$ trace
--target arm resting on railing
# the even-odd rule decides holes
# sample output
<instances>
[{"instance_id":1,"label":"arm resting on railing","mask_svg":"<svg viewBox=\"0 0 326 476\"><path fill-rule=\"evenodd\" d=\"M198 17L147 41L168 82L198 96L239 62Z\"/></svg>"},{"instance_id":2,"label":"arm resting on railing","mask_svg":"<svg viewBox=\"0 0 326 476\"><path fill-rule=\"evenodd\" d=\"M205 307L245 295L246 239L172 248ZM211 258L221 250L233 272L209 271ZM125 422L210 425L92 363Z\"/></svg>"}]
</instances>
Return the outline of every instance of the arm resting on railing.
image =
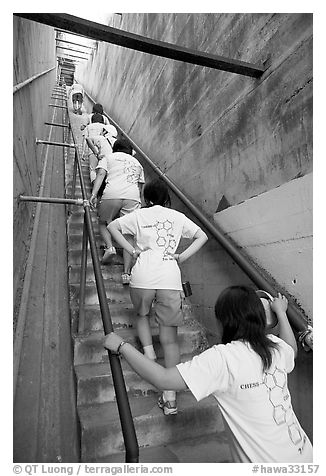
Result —
<instances>
[{"instance_id":1,"label":"arm resting on railing","mask_svg":"<svg viewBox=\"0 0 326 476\"><path fill-rule=\"evenodd\" d=\"M163 390L168 389L179 391L188 389L179 372L176 367L169 368L165 368L146 357L130 344L126 342L122 347L121 345L124 341L120 336L112 332L105 337L104 346L114 352L116 352L120 346L120 352L135 372L142 376L146 380L159 389Z\"/></svg>"},{"instance_id":2,"label":"arm resting on railing","mask_svg":"<svg viewBox=\"0 0 326 476\"><path fill-rule=\"evenodd\" d=\"M295 337L292 329L289 323L286 312L288 305L288 301L286 297L278 293L278 297L275 297L271 303L271 308L277 316L279 324L279 337L283 340L289 345L293 348L295 356L296 358L297 352L297 345Z\"/></svg>"}]
</instances>

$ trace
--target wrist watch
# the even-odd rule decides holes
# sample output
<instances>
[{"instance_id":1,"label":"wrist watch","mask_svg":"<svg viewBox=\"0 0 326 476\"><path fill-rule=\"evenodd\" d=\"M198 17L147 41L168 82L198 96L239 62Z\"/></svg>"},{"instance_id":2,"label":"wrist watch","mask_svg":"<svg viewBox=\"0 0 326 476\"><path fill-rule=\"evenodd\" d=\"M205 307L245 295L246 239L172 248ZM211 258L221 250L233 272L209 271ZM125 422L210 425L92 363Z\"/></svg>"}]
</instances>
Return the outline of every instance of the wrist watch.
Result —
<instances>
[{"instance_id":1,"label":"wrist watch","mask_svg":"<svg viewBox=\"0 0 326 476\"><path fill-rule=\"evenodd\" d=\"M119 353L120 353L120 350L123 345L126 344L126 341L121 341L117 348L116 352Z\"/></svg>"}]
</instances>

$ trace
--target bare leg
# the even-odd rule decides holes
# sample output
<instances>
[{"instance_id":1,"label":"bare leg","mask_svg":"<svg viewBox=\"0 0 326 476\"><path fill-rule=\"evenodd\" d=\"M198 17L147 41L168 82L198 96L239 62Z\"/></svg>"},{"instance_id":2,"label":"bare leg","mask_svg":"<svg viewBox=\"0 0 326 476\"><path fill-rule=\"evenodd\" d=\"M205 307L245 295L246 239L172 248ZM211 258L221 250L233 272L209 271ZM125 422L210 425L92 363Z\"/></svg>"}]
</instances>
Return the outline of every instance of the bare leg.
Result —
<instances>
[{"instance_id":1,"label":"bare leg","mask_svg":"<svg viewBox=\"0 0 326 476\"><path fill-rule=\"evenodd\" d=\"M130 288L130 297L134 307L138 311L137 318L137 330L138 336L143 347L144 355L151 360L155 360L156 356L153 345L152 336L149 320L150 311L153 300L157 291L149 289L144 289L140 290L135 288Z\"/></svg>"},{"instance_id":2,"label":"bare leg","mask_svg":"<svg viewBox=\"0 0 326 476\"><path fill-rule=\"evenodd\" d=\"M137 332L140 340L143 347L150 345L152 345L152 335L149 323L149 316L138 316L137 319Z\"/></svg>"},{"instance_id":3,"label":"bare leg","mask_svg":"<svg viewBox=\"0 0 326 476\"><path fill-rule=\"evenodd\" d=\"M96 176L96 167L98 163L98 160L96 156L92 153L89 157L89 161L90 179L92 183L95 180Z\"/></svg>"},{"instance_id":4,"label":"bare leg","mask_svg":"<svg viewBox=\"0 0 326 476\"><path fill-rule=\"evenodd\" d=\"M106 245L109 249L112 245L112 240L111 235L108 230L107 226L115 217L120 210L121 202L120 200L106 199L102 199L98 205L99 227L100 234Z\"/></svg>"},{"instance_id":5,"label":"bare leg","mask_svg":"<svg viewBox=\"0 0 326 476\"><path fill-rule=\"evenodd\" d=\"M107 226L105 221L104 223L99 220L99 230L102 238L105 243L106 248L110 248L112 245L112 240L111 235L107 229Z\"/></svg>"},{"instance_id":6,"label":"bare leg","mask_svg":"<svg viewBox=\"0 0 326 476\"><path fill-rule=\"evenodd\" d=\"M177 338L177 327L172 327L164 326L160 325L160 341L163 348L164 356L165 368L171 368L180 363L180 352L178 343ZM159 405L163 410L165 415L175 414L177 413L176 394L175 390L164 390L162 396L159 400Z\"/></svg>"},{"instance_id":7,"label":"bare leg","mask_svg":"<svg viewBox=\"0 0 326 476\"><path fill-rule=\"evenodd\" d=\"M176 366L180 361L180 351L178 342L177 337L177 327L164 326L160 325L160 331L159 329L160 337L160 342L163 348L164 356L165 367L170 368Z\"/></svg>"},{"instance_id":8,"label":"bare leg","mask_svg":"<svg viewBox=\"0 0 326 476\"><path fill-rule=\"evenodd\" d=\"M139 316L137 322L137 329L138 335L143 347L144 354L148 359L152 360L156 360L156 354L153 345L152 340L152 336L150 327L149 322L149 316Z\"/></svg>"}]
</instances>

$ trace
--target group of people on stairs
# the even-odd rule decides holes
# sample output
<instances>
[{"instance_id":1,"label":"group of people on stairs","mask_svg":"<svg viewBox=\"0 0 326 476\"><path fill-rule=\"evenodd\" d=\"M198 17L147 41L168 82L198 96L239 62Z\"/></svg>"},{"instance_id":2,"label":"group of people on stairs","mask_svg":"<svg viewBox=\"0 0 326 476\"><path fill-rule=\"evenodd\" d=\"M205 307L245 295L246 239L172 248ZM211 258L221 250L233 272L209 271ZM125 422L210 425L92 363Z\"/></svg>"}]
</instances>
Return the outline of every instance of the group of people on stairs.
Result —
<instances>
[{"instance_id":1,"label":"group of people on stairs","mask_svg":"<svg viewBox=\"0 0 326 476\"><path fill-rule=\"evenodd\" d=\"M112 352L119 353L139 375L162 391L157 404L167 416L178 414L176 391L189 389L198 401L210 395L214 396L223 418L234 462L303 463L312 461L312 445L294 413L286 375L293 370L297 351L297 344L286 314L288 301L280 292L275 298L263 296L251 287L241 285L228 287L218 297L215 307L216 320L221 332L221 341L188 362L180 363L180 352L177 335L178 326L182 325L182 287L180 265L196 253L206 242L208 238L205 232L184 214L172 209L167 185L160 179L145 183L143 167L135 157L131 146L126 139L120 137L105 115L101 104L95 104L87 123L82 127L89 150L90 176L93 185L90 200L91 207L97 211L101 235L106 245L102 263L109 264L116 253L112 239L122 247L124 255L123 284L129 285L131 299L136 315L136 325L143 352L139 351L113 331L105 337L104 346ZM164 367L157 363L149 320L153 303L156 320L159 326L159 337L164 353ZM181 238L188 238L192 243L181 253L177 253ZM267 312L272 313L278 326L272 328L268 325Z\"/></svg>"}]
</instances>

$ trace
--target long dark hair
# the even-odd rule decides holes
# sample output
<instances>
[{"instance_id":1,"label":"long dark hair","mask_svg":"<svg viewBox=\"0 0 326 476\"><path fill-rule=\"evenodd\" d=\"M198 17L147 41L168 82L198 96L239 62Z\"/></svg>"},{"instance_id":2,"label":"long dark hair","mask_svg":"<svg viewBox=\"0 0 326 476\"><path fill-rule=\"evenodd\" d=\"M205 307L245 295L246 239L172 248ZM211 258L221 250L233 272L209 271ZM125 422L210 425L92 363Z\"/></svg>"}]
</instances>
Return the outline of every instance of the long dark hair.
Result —
<instances>
[{"instance_id":1,"label":"long dark hair","mask_svg":"<svg viewBox=\"0 0 326 476\"><path fill-rule=\"evenodd\" d=\"M170 197L169 195L168 188L164 182L160 179L155 179L145 184L143 193L145 202L148 207L155 205L160 205L164 207L170 207L171 203Z\"/></svg>"},{"instance_id":2,"label":"long dark hair","mask_svg":"<svg viewBox=\"0 0 326 476\"><path fill-rule=\"evenodd\" d=\"M242 340L248 342L256 353L261 357L263 366L263 371L266 371L270 366L272 362L272 350L278 346L266 336L266 319L264 307L254 289L246 286L232 286L225 289L220 295L215 305L215 313L216 317L222 324L223 329L222 336L222 343L225 344L235 340Z\"/></svg>"}]
</instances>

